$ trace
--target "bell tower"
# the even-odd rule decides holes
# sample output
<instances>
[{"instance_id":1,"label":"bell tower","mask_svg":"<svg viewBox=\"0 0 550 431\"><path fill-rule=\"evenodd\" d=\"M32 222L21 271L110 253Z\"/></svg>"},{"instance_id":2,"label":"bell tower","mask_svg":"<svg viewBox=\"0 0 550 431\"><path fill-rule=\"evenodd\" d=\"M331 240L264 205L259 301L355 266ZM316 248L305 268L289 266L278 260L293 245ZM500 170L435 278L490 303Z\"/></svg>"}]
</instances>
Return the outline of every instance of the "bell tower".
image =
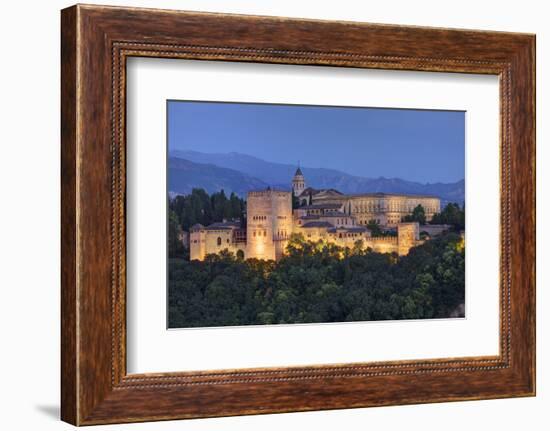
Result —
<instances>
[{"instance_id":1,"label":"bell tower","mask_svg":"<svg viewBox=\"0 0 550 431\"><path fill-rule=\"evenodd\" d=\"M298 167L294 176L292 180L292 188L293 194L294 196L298 196L304 191L306 187L305 183L305 179L299 166Z\"/></svg>"}]
</instances>

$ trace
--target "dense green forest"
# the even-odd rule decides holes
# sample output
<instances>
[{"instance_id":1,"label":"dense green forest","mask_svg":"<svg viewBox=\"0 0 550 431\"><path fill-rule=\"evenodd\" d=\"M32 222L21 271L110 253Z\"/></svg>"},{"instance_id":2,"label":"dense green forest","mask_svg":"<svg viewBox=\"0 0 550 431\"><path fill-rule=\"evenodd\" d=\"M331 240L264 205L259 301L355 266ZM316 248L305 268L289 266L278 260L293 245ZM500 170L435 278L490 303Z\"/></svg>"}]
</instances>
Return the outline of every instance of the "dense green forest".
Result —
<instances>
[{"instance_id":1,"label":"dense green forest","mask_svg":"<svg viewBox=\"0 0 550 431\"><path fill-rule=\"evenodd\" d=\"M458 204L454 203L448 203L445 207L441 212L435 214L429 224L447 224L452 226L454 230L460 231L465 229L465 208L463 205L462 209Z\"/></svg>"},{"instance_id":2,"label":"dense green forest","mask_svg":"<svg viewBox=\"0 0 550 431\"><path fill-rule=\"evenodd\" d=\"M440 213L435 213L429 223L430 224L447 224L452 226L453 230L459 231L465 229L465 208L455 203L448 203ZM413 210L411 214L403 217L403 222L417 222L422 225L427 223L424 209L421 205L417 205Z\"/></svg>"},{"instance_id":3,"label":"dense green forest","mask_svg":"<svg viewBox=\"0 0 550 431\"><path fill-rule=\"evenodd\" d=\"M315 243L305 241L301 235L293 235L287 249L288 255L277 262L251 259L242 260L227 252L217 255L209 255L204 262L175 258L169 260L169 328L270 324L358 321L458 317L464 314L464 276L465 252L463 239L457 233L449 233L412 249L408 255L399 257L395 254L382 254L363 250L358 246L351 249L321 242Z\"/></svg>"},{"instance_id":4,"label":"dense green forest","mask_svg":"<svg viewBox=\"0 0 550 431\"><path fill-rule=\"evenodd\" d=\"M173 213L181 228L187 231L194 224L199 223L206 226L212 223L222 221L222 219L243 219L246 206L244 199L238 197L235 193L231 193L229 197L225 194L224 190L209 195L204 189L196 188L188 195L178 195L169 200L169 208Z\"/></svg>"}]
</instances>

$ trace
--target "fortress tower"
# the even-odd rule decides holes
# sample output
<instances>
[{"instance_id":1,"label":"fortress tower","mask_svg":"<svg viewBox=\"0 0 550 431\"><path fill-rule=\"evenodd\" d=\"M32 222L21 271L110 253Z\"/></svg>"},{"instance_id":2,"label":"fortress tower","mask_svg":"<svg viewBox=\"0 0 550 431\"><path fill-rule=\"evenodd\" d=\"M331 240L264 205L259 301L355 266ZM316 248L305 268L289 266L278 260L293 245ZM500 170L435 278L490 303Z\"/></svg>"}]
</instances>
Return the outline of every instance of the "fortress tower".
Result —
<instances>
[{"instance_id":1,"label":"fortress tower","mask_svg":"<svg viewBox=\"0 0 550 431\"><path fill-rule=\"evenodd\" d=\"M190 229L190 260L204 260L206 254L206 231L203 225L199 224L194 224Z\"/></svg>"},{"instance_id":2,"label":"fortress tower","mask_svg":"<svg viewBox=\"0 0 550 431\"><path fill-rule=\"evenodd\" d=\"M305 179L300 168L301 167L298 167L292 181L292 189L294 196L298 196L304 191L306 187L305 183Z\"/></svg>"},{"instance_id":3,"label":"fortress tower","mask_svg":"<svg viewBox=\"0 0 550 431\"><path fill-rule=\"evenodd\" d=\"M398 255L407 255L410 249L418 244L419 239L419 224L416 222L409 222L405 223L398 223Z\"/></svg>"},{"instance_id":4,"label":"fortress tower","mask_svg":"<svg viewBox=\"0 0 550 431\"><path fill-rule=\"evenodd\" d=\"M281 257L291 234L293 225L291 193L286 191L280 191L269 189L261 191L252 191L247 194L247 233L246 258L268 259L275 260Z\"/></svg>"}]
</instances>

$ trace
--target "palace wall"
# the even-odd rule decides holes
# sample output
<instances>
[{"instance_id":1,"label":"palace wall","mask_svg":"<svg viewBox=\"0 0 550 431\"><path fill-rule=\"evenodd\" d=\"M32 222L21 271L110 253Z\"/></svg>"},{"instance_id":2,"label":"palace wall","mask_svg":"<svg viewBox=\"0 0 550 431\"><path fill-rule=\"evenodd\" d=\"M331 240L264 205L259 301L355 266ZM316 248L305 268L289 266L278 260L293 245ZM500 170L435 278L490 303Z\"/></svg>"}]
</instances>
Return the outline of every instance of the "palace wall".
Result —
<instances>
[{"instance_id":1,"label":"palace wall","mask_svg":"<svg viewBox=\"0 0 550 431\"><path fill-rule=\"evenodd\" d=\"M357 241L362 241L363 245L363 249L371 248L374 252L383 253L397 253L400 255L406 255L412 247L416 246L422 243L419 238L419 230L418 223L399 223L397 226L398 236L372 237L369 231L361 232L346 231L346 229L336 229L332 232L325 227L311 227L305 228L297 226L296 231L302 234L305 240L315 242L321 240L332 243L341 247L354 248Z\"/></svg>"},{"instance_id":2,"label":"palace wall","mask_svg":"<svg viewBox=\"0 0 550 431\"><path fill-rule=\"evenodd\" d=\"M370 220L376 220L381 226L390 227L395 227L407 215L411 214L416 206L421 205L424 209L427 221L431 220L434 214L440 212L440 200L434 197L412 196L384 195L379 196L366 194L364 195L348 196L344 195L340 196L313 196L313 204L325 204L338 203L342 205L342 210L355 217L358 225L367 225Z\"/></svg>"},{"instance_id":3,"label":"palace wall","mask_svg":"<svg viewBox=\"0 0 550 431\"><path fill-rule=\"evenodd\" d=\"M402 223L398 225L398 255L406 255L412 247L418 245L420 240L419 235L419 225L416 221L411 223Z\"/></svg>"},{"instance_id":4,"label":"palace wall","mask_svg":"<svg viewBox=\"0 0 550 431\"><path fill-rule=\"evenodd\" d=\"M202 228L192 228L190 232L190 260L204 260L206 253L206 231Z\"/></svg>"},{"instance_id":5,"label":"palace wall","mask_svg":"<svg viewBox=\"0 0 550 431\"><path fill-rule=\"evenodd\" d=\"M367 241L365 245L367 248L371 248L374 252L381 253L397 253L399 249L398 241L398 237L374 237Z\"/></svg>"},{"instance_id":6,"label":"palace wall","mask_svg":"<svg viewBox=\"0 0 550 431\"><path fill-rule=\"evenodd\" d=\"M235 230L230 228L218 229L214 229L201 227L192 229L190 235L190 260L204 260L207 254L217 254L225 250L233 253L237 255L240 251L244 255L245 253L246 245L244 241L236 241L234 234Z\"/></svg>"},{"instance_id":7,"label":"palace wall","mask_svg":"<svg viewBox=\"0 0 550 431\"><path fill-rule=\"evenodd\" d=\"M215 230L208 230L206 236L206 242L205 246L207 253L205 254L215 254L219 253L224 250L227 250L235 254L241 249L244 253L244 244L239 244L234 242L233 233L233 229L217 229Z\"/></svg>"},{"instance_id":8,"label":"palace wall","mask_svg":"<svg viewBox=\"0 0 550 431\"><path fill-rule=\"evenodd\" d=\"M252 219L247 230L247 241L235 241L234 229L192 229L190 236L190 260L204 260L207 254L217 253L227 250L237 255L240 251L247 258L252 258L268 260L278 260L284 255L292 229L287 223L286 219L279 219L271 212L274 206L282 205L289 217L285 203L264 196L256 201L252 213ZM305 240L315 242L320 240L332 243L342 247L353 248L358 240L363 242L363 249L369 248L376 252L383 253L397 253L401 255L407 255L410 249L422 243L419 237L419 226L417 222L411 223L399 223L397 227L397 236L371 237L370 231L358 232L349 231L345 228L328 229L327 227L295 227L294 231L302 234Z\"/></svg>"}]
</instances>

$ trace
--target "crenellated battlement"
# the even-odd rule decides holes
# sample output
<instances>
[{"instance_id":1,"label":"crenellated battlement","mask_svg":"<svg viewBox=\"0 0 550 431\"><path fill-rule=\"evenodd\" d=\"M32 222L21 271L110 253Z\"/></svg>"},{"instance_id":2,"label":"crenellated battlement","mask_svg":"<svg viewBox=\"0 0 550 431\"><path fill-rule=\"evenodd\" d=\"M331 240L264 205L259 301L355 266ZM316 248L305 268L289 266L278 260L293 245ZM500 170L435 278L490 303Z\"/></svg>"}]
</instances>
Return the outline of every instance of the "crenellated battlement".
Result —
<instances>
[{"instance_id":1,"label":"crenellated battlement","mask_svg":"<svg viewBox=\"0 0 550 431\"><path fill-rule=\"evenodd\" d=\"M375 243L379 243L392 244L397 245L398 243L398 237L392 236L387 236L383 237L370 237L368 241Z\"/></svg>"},{"instance_id":2,"label":"crenellated battlement","mask_svg":"<svg viewBox=\"0 0 550 431\"><path fill-rule=\"evenodd\" d=\"M262 197L267 198L269 199L273 197L286 198L290 193L291 192L280 190L267 189L265 190L261 190L249 191L247 194L248 197Z\"/></svg>"}]
</instances>

